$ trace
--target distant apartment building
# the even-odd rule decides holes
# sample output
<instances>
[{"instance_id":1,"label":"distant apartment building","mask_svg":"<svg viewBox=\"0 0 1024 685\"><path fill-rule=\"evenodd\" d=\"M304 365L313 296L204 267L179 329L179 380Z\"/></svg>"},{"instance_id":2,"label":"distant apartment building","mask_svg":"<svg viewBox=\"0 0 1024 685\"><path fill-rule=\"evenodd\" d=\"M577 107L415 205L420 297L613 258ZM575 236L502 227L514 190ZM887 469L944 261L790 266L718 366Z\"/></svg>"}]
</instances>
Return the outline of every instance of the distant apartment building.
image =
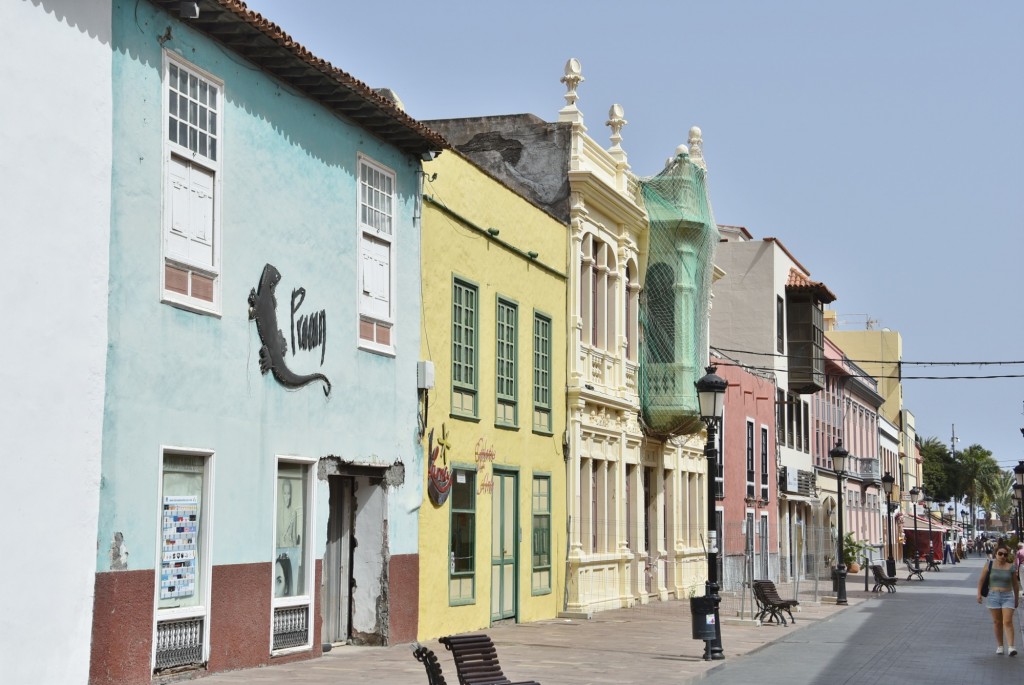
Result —
<instances>
[{"instance_id":1,"label":"distant apartment building","mask_svg":"<svg viewBox=\"0 0 1024 685\"><path fill-rule=\"evenodd\" d=\"M876 380L878 393L882 396L883 402L879 409L879 415L896 427L899 434L899 465L891 474L896 478L892 499L902 504L904 514L912 510L908 492L915 487L920 488L923 484L915 417L911 411L904 405L901 379L902 337L899 332L885 328L881 329L867 328L859 330L839 330L837 312L830 310L825 313L825 336L836 344L870 376Z\"/></svg>"},{"instance_id":2,"label":"distant apartment building","mask_svg":"<svg viewBox=\"0 0 1024 685\"><path fill-rule=\"evenodd\" d=\"M809 272L777 238L755 239L745 227L719 225L722 240L714 259L725 275L715 283L711 320L711 347L749 367L764 370L775 378L774 418L779 477L778 511L779 541L779 574L783 580L802 575L819 566L827 520L820 511L820 488L813 462L813 429L811 409L812 396L826 387L823 327L823 306L835 300L835 296L824 283L812 280Z\"/></svg>"},{"instance_id":3,"label":"distant apartment building","mask_svg":"<svg viewBox=\"0 0 1024 685\"><path fill-rule=\"evenodd\" d=\"M882 511L884 496L881 486L880 442L878 409L882 402L875 380L869 376L834 343L825 339L826 372L826 387L814 396L812 403L812 418L814 429L812 452L817 481L821 489L822 506L829 518L830 529L837 528L839 486L843 488L844 533L852 533L854 539L877 549L882 546ZM840 442L848 453L845 474L840 485L829 452Z\"/></svg>"}]
</instances>

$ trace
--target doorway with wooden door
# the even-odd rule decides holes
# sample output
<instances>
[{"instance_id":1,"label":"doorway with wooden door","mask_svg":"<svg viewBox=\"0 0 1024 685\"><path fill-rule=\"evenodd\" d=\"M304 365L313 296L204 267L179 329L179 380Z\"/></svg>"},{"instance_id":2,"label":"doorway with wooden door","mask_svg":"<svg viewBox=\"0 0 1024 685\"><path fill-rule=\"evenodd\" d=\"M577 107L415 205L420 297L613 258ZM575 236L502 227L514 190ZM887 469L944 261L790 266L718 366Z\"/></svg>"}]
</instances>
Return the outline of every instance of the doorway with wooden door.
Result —
<instances>
[{"instance_id":1,"label":"doorway with wooden door","mask_svg":"<svg viewBox=\"0 0 1024 685\"><path fill-rule=\"evenodd\" d=\"M326 643L348 643L351 635L353 522L354 512L354 478L347 476L330 476L329 480L329 508L327 542L323 562L324 583L323 608L323 630L322 641Z\"/></svg>"},{"instance_id":2,"label":"doorway with wooden door","mask_svg":"<svg viewBox=\"0 0 1024 685\"><path fill-rule=\"evenodd\" d=\"M518 480L517 473L510 471L503 471L495 468L493 474L491 542L492 556L491 579L491 623L508 620L517 621L518 579L518 549L521 536L518 518Z\"/></svg>"}]
</instances>

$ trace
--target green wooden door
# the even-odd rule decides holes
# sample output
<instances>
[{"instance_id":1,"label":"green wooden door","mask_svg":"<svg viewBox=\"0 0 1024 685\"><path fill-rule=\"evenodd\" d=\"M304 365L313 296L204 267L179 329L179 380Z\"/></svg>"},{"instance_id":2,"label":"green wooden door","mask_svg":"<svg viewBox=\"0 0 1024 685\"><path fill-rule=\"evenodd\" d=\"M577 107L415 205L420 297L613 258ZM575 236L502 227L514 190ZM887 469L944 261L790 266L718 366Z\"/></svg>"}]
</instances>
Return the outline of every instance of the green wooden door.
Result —
<instances>
[{"instance_id":1,"label":"green wooden door","mask_svg":"<svg viewBox=\"0 0 1024 685\"><path fill-rule=\"evenodd\" d=\"M492 505L492 526L491 621L497 621L516 618L516 611L518 568L517 570L519 534L517 503L517 477L515 473L503 472L495 470L493 476Z\"/></svg>"}]
</instances>

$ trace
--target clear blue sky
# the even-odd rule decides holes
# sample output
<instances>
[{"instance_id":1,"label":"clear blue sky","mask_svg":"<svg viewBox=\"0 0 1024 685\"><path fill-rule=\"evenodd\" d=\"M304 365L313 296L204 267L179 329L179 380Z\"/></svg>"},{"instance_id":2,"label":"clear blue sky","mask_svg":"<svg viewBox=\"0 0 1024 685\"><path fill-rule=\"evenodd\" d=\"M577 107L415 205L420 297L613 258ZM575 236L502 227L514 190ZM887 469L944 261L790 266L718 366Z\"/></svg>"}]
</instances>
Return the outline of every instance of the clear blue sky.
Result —
<instances>
[{"instance_id":1,"label":"clear blue sky","mask_svg":"<svg viewBox=\"0 0 1024 685\"><path fill-rule=\"evenodd\" d=\"M373 87L394 88L412 116L421 119L530 112L553 122L564 103L563 66L573 56L584 65L579 104L592 137L606 143L608 107L621 103L627 120L622 143L635 174L653 175L695 124L703 129L713 207L718 223L744 225L756 238L774 236L839 297L833 305L848 328L862 327L868 318L903 335L905 361L1024 361L1021 258L1024 240L1024 2L644 2L525 0L518 2L339 2L335 0L250 0L249 7L273 21L311 51ZM962 447L982 443L1005 468L1024 458L1024 377L986 380L906 380L905 405L916 415L919 433L949 442L953 423ZM905 368L905 375L1024 375L1024 365Z\"/></svg>"}]
</instances>

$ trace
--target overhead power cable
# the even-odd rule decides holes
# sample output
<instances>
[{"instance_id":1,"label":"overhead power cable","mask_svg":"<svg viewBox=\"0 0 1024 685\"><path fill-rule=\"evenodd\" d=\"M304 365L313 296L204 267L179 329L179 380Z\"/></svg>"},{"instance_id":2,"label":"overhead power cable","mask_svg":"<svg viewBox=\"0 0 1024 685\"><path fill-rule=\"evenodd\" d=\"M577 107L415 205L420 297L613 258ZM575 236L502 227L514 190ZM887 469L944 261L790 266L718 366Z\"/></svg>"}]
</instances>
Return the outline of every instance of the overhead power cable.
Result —
<instances>
[{"instance_id":1,"label":"overhead power cable","mask_svg":"<svg viewBox=\"0 0 1024 685\"><path fill-rule=\"evenodd\" d=\"M943 361L867 360L855 359L844 357L844 361L860 364L900 364L904 366L957 366L1024 365L1024 360L1018 361L1014 360L1004 361ZM716 346L716 349L727 352L778 358L784 358L790 356L785 353L759 352L755 351L724 348ZM826 357L817 357L814 361L826 360Z\"/></svg>"}]
</instances>

